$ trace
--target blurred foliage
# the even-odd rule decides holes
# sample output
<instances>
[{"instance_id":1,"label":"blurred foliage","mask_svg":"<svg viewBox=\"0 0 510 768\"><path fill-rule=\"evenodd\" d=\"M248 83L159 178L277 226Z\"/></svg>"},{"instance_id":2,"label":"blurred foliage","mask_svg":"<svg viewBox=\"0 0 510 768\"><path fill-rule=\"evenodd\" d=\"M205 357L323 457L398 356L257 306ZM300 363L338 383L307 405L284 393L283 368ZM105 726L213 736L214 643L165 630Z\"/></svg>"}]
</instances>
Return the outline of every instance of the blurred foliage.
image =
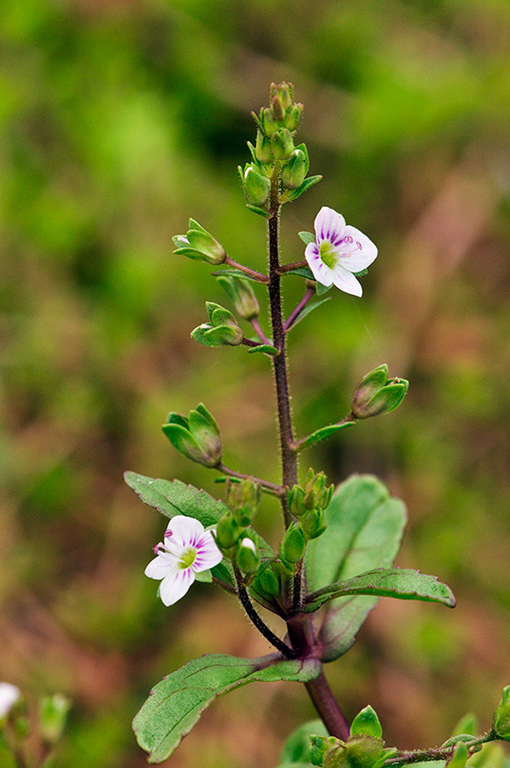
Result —
<instances>
[{"instance_id":1,"label":"blurred foliage","mask_svg":"<svg viewBox=\"0 0 510 768\"><path fill-rule=\"evenodd\" d=\"M234 258L262 270L265 262L265 223L246 210L235 168L249 159L245 143L255 137L250 111L266 104L269 82L290 79L306 109L300 140L307 141L313 174L324 173L324 181L283 212L283 255L288 262L303 258L297 231L310 230L320 205L333 206L377 243L381 253L364 281L362 300L338 294L289 336L294 412L300 436L344 416L358 378L384 361L392 375L411 379L410 392L398 413L358 426L303 456L302 468L326 469L330 481L338 482L354 471L374 471L408 502L411 521L399 564L439 575L458 595L457 611L382 600L349 656L329 669L332 683L350 718L368 701L377 709L388 741L409 748L442 742L464 711L476 710L486 728L508 674L510 494L510 346L510 197L510 6L506 0L318 0L310 4L281 0L46 0L4 0L0 25L0 209L1 469L0 676L34 695L62 690L74 700L69 737L59 765L130 768L146 765L128 724L156 679L205 651L257 656L268 650L229 599L201 584L177 607L165 610L143 570L165 525L122 484L122 470L182 479L221 495L209 471L177 456L159 429L168 411L187 412L202 399L220 423L228 465L276 481L278 470L268 362L241 349L210 351L191 342L188 332L204 320L204 300L225 301L207 266L173 258L171 236L185 231L191 215L215 235ZM314 712L297 685L256 686L218 702L168 763L177 768L199 765L203 768L273 766L285 735ZM268 501L258 521L265 536L278 540L279 518ZM300 297L301 281L290 276L285 283L288 312Z\"/></svg>"}]
</instances>

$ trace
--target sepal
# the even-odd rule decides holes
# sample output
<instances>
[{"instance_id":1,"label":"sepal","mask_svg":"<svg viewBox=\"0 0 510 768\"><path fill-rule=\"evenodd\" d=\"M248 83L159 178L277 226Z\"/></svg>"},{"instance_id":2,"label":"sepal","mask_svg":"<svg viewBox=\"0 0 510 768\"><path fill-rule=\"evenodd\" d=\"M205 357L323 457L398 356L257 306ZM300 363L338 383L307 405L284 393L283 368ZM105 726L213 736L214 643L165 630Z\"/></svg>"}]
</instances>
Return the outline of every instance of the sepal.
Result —
<instances>
[{"instance_id":1,"label":"sepal","mask_svg":"<svg viewBox=\"0 0 510 768\"><path fill-rule=\"evenodd\" d=\"M178 235L173 237L173 242L177 247L174 253L177 255L183 255L189 258L200 260L216 265L224 262L226 258L226 252L222 245L206 230L195 220L190 219L188 231L186 235Z\"/></svg>"}]
</instances>

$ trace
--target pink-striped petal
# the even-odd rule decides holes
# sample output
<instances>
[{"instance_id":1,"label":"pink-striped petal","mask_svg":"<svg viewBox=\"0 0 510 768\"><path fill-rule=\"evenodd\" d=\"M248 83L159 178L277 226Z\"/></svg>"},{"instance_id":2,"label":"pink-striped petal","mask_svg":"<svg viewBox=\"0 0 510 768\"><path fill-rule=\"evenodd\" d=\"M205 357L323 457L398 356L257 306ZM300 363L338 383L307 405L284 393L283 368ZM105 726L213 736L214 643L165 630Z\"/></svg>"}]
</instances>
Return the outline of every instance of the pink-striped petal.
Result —
<instances>
[{"instance_id":1,"label":"pink-striped petal","mask_svg":"<svg viewBox=\"0 0 510 768\"><path fill-rule=\"evenodd\" d=\"M190 567L185 569L181 569L167 575L160 584L159 593L163 603L167 606L174 604L186 594L195 579L195 575Z\"/></svg>"}]
</instances>

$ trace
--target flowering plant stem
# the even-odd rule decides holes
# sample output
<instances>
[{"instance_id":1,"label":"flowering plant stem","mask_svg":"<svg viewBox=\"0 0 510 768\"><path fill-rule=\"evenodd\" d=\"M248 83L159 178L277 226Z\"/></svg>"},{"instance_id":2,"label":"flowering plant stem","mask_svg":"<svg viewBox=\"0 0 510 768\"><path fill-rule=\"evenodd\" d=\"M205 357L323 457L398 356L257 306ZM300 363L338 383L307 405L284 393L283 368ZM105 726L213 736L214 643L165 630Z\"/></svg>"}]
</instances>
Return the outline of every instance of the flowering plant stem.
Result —
<instances>
[{"instance_id":1,"label":"flowering plant stem","mask_svg":"<svg viewBox=\"0 0 510 768\"><path fill-rule=\"evenodd\" d=\"M268 222L269 238L269 294L273 344L280 352L273 357L273 367L276 391L282 467L282 486L289 489L298 483L298 462L293 435L285 346L286 332L283 316L280 283L282 274L279 259L279 221L280 217L279 190L280 164L276 163L271 181L270 214ZM319 715L331 735L346 740L349 735L349 724L335 699L323 671L316 679L306 683L308 693ZM297 614L287 620L289 638L293 649L302 659L314 654L313 639L309 617ZM294 595L300 596L303 591L304 568L296 569L293 587ZM287 496L283 494L280 498L285 525L288 529L292 521ZM289 604L293 603L293 596L289 594Z\"/></svg>"}]
</instances>

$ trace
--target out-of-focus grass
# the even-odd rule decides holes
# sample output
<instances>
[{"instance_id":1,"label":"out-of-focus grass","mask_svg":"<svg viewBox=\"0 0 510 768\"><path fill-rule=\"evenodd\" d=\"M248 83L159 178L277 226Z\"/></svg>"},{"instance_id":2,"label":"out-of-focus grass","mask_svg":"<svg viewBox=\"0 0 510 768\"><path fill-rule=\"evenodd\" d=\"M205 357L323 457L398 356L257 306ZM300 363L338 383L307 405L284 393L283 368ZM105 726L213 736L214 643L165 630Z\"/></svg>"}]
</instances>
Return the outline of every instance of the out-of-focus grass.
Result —
<instances>
[{"instance_id":1,"label":"out-of-focus grass","mask_svg":"<svg viewBox=\"0 0 510 768\"><path fill-rule=\"evenodd\" d=\"M381 253L364 282L363 300L338 295L293 332L289 341L294 414L300 436L345 414L356 380L385 359L393 374L411 378L410 393L398 413L361 425L303 457L302 469L324 467L335 483L354 471L374 471L410 505L410 523L399 564L436 573L454 588L460 603L455 612L382 600L349 656L330 668L331 681L349 716L370 701L379 711L388 741L409 747L443 741L460 715L473 708L486 720L508 678L510 453L509 246L510 11L506 0L475 0L320 2L144 2L82 0L43 3L8 0L3 4L0 79L0 196L2 380L1 492L0 677L21 685L30 695L62 689L76 701L61 765L134 768L145 764L129 730L130 719L155 681L196 654L211 652L257 655L267 651L230 600L201 584L177 607L165 610L142 571L165 524L122 485L122 470L182 479L221 494L210 473L179 458L158 429L168 410L186 412L202 399L220 421L228 464L271 480L278 478L271 384L267 360L255 359L241 349L212 351L192 344L188 332L205 318L204 301L225 301L207 266L173 258L171 235L185 231L189 215L213 231L234 258L264 268L265 223L245 210L235 168L248 158L245 141L255 136L249 112L265 103L270 80L291 79L306 110L301 136L308 144L313 173L324 173L324 182L284 211L282 226L284 259L302 258L297 231L312 228L314 215L323 203L336 208L377 243ZM168 764L179 766L272 766L285 733L312 712L297 685L241 690L210 710ZM266 502L259 524L275 542L279 531L277 509ZM299 300L299 280L287 278L287 311Z\"/></svg>"}]
</instances>

